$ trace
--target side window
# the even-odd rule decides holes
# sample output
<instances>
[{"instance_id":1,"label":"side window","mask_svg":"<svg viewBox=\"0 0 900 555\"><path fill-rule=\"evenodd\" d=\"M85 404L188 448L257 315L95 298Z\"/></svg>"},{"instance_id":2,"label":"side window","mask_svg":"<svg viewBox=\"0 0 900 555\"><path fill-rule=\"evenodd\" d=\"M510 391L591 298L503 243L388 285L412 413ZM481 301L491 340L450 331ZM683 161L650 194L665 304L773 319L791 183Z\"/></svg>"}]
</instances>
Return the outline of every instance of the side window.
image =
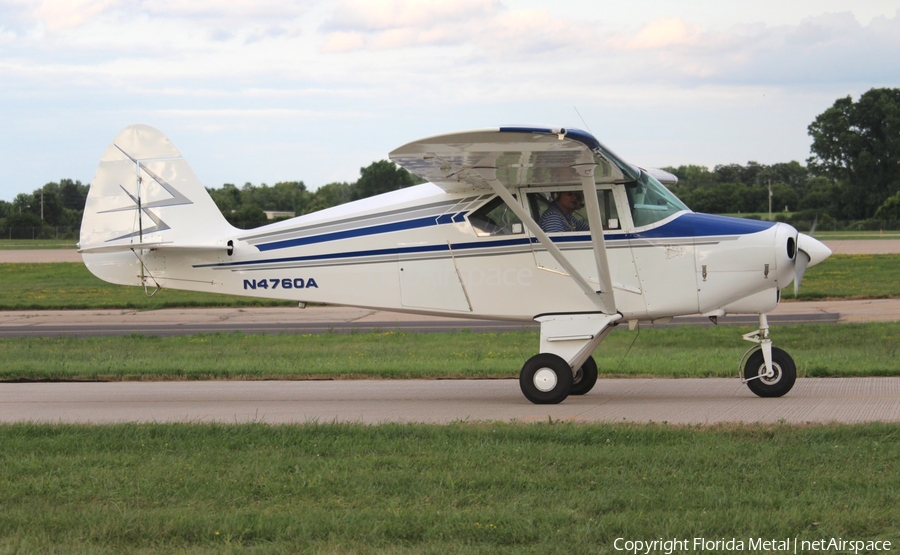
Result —
<instances>
[{"instance_id":1,"label":"side window","mask_svg":"<svg viewBox=\"0 0 900 555\"><path fill-rule=\"evenodd\" d=\"M617 230L621 228L615 201L612 190L609 189L597 190L599 204L601 213L601 219L604 230Z\"/></svg>"},{"instance_id":2,"label":"side window","mask_svg":"<svg viewBox=\"0 0 900 555\"><path fill-rule=\"evenodd\" d=\"M588 217L583 197L581 190L532 193L528 195L529 207L533 217L538 223L542 230L548 233L563 232L580 232L589 231ZM619 219L612 190L608 189L597 190L598 201L600 209L601 221L605 230L620 229Z\"/></svg>"},{"instance_id":3,"label":"side window","mask_svg":"<svg viewBox=\"0 0 900 555\"><path fill-rule=\"evenodd\" d=\"M524 233L524 227L521 221L500 197L496 197L467 217L478 236L485 236L519 234Z\"/></svg>"}]
</instances>

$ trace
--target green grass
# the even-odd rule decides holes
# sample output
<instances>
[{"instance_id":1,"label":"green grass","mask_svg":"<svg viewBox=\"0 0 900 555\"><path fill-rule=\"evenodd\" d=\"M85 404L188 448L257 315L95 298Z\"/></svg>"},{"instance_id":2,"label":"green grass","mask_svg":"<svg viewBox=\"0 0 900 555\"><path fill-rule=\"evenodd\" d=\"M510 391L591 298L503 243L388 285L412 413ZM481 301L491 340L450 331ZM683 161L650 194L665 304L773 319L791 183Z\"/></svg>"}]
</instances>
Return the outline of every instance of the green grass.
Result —
<instances>
[{"instance_id":1,"label":"green grass","mask_svg":"<svg viewBox=\"0 0 900 555\"><path fill-rule=\"evenodd\" d=\"M867 298L893 298L900 297L900 255L834 255L807 271L800 287L799 299L842 298L848 299ZM793 299L793 284L782 294L785 299Z\"/></svg>"},{"instance_id":2,"label":"green grass","mask_svg":"<svg viewBox=\"0 0 900 555\"><path fill-rule=\"evenodd\" d=\"M875 231L835 231L817 230L815 234L815 238L821 241L840 240L900 240L900 231L895 230Z\"/></svg>"},{"instance_id":3,"label":"green grass","mask_svg":"<svg viewBox=\"0 0 900 555\"><path fill-rule=\"evenodd\" d=\"M0 364L0 380L116 380L379 378L516 378L524 361L537 352L539 341L537 332L483 333L411 333L387 331L374 333L295 335L247 335L238 333L161 337L139 335L95 338L49 337L0 340L3 358ZM724 377L738 375L738 362L750 345L739 337L750 329L728 326L701 328L643 328L639 333L617 328L594 354L603 377ZM890 323L797 325L773 329L774 344L788 351L796 361L800 376L900 376L900 322Z\"/></svg>"},{"instance_id":4,"label":"green grass","mask_svg":"<svg viewBox=\"0 0 900 555\"><path fill-rule=\"evenodd\" d=\"M611 425L460 423L446 426L311 424L298 426L238 425L144 425L90 426L17 424L0 426L0 553L96 554L205 553L443 554L450 553L614 553L615 538L651 540L662 538L838 538L862 540L900 538L900 426L883 424L848 426L744 426L694 427Z\"/></svg>"},{"instance_id":5,"label":"green grass","mask_svg":"<svg viewBox=\"0 0 900 555\"><path fill-rule=\"evenodd\" d=\"M0 250L23 250L46 249L67 249L76 250L78 239L0 239Z\"/></svg>"},{"instance_id":6,"label":"green grass","mask_svg":"<svg viewBox=\"0 0 900 555\"><path fill-rule=\"evenodd\" d=\"M109 284L95 277L80 263L0 263L0 283L4 293L0 296L0 310L92 309L123 308L145 310L178 307L235 307L258 306L297 306L292 302L165 289L151 297L146 295L141 288Z\"/></svg>"},{"instance_id":7,"label":"green grass","mask_svg":"<svg viewBox=\"0 0 900 555\"><path fill-rule=\"evenodd\" d=\"M81 263L8 263L0 265L0 285L4 291L0 298L0 310L86 309L123 308L143 310L180 307L294 306L292 302L170 290L162 290L152 297L145 296L140 288L107 284L93 276ZM840 298L881 298L900 297L900 255L834 255L822 263L809 269L805 275L799 299ZM785 299L793 299L792 286L785 293Z\"/></svg>"}]
</instances>

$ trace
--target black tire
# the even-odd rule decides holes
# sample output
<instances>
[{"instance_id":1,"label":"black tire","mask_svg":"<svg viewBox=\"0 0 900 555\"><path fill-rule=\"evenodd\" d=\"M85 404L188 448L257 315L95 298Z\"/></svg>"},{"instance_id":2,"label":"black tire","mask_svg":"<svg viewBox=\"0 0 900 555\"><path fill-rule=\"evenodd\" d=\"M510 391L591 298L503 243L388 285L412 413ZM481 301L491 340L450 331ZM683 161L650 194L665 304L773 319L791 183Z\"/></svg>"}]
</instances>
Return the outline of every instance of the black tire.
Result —
<instances>
[{"instance_id":1,"label":"black tire","mask_svg":"<svg viewBox=\"0 0 900 555\"><path fill-rule=\"evenodd\" d=\"M575 373L573 377L573 386L570 395L583 395L589 392L594 386L598 378L598 368L596 363L591 355Z\"/></svg>"},{"instance_id":2,"label":"black tire","mask_svg":"<svg viewBox=\"0 0 900 555\"><path fill-rule=\"evenodd\" d=\"M796 380L796 367L794 361L786 352L778 348L772 347L772 359L775 376L768 378L758 376L765 374L766 370L761 348L750 355L744 367L744 378L748 380L747 385L750 390L759 397L781 397L790 391Z\"/></svg>"},{"instance_id":3,"label":"black tire","mask_svg":"<svg viewBox=\"0 0 900 555\"><path fill-rule=\"evenodd\" d=\"M564 400L571 392L573 381L573 373L567 362L559 356L548 353L542 353L532 357L523 365L520 375L520 387L525 397L534 404L557 404Z\"/></svg>"}]
</instances>

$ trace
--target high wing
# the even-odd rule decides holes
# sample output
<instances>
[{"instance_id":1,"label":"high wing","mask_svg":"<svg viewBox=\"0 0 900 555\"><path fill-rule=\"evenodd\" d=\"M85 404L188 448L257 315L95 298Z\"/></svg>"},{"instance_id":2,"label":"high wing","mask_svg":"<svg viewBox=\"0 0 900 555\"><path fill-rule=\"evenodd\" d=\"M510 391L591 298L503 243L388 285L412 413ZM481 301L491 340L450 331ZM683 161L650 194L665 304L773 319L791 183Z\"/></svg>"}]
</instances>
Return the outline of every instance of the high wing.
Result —
<instances>
[{"instance_id":1,"label":"high wing","mask_svg":"<svg viewBox=\"0 0 900 555\"><path fill-rule=\"evenodd\" d=\"M588 133L578 130L546 128L503 127L499 128L441 135L415 141L390 152L390 160L451 193L463 190L492 191L502 199L592 301L599 311L605 314L616 314L616 308L596 192L596 184L632 181L640 177L640 170L624 162ZM600 287L597 291L570 262L515 197L514 192L530 186L567 185L580 187L584 193Z\"/></svg>"},{"instance_id":2,"label":"high wing","mask_svg":"<svg viewBox=\"0 0 900 555\"><path fill-rule=\"evenodd\" d=\"M590 134L576 129L563 129L520 127L503 127L498 128L439 135L411 142L390 152L390 159L407 170L450 192L473 189L489 189L477 173L466 170L488 167L497 168L497 180L508 188L551 185L581 185L581 177L576 167L586 164L596 164L595 177L596 182L614 182L631 181L638 178L641 170L624 162Z\"/></svg>"}]
</instances>

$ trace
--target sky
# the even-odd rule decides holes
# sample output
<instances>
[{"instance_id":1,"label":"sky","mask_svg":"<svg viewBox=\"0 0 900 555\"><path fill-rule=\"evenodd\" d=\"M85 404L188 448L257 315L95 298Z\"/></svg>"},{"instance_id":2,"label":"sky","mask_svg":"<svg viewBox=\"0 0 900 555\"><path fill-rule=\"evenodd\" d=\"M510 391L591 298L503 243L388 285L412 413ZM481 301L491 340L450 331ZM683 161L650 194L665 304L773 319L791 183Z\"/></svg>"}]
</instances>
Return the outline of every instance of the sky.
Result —
<instances>
[{"instance_id":1,"label":"sky","mask_svg":"<svg viewBox=\"0 0 900 555\"><path fill-rule=\"evenodd\" d=\"M206 187L302 181L311 189L336 181L355 182L360 170L406 142L441 133L519 124L585 128L628 162L650 167L804 161L810 156L807 126L839 98L859 95L874 87L900 87L900 0L634 0L615 2L592 0L309 0L0 0L0 201L65 178L90 183L102 153L121 129L136 122L151 125L169 136Z\"/></svg>"}]
</instances>

